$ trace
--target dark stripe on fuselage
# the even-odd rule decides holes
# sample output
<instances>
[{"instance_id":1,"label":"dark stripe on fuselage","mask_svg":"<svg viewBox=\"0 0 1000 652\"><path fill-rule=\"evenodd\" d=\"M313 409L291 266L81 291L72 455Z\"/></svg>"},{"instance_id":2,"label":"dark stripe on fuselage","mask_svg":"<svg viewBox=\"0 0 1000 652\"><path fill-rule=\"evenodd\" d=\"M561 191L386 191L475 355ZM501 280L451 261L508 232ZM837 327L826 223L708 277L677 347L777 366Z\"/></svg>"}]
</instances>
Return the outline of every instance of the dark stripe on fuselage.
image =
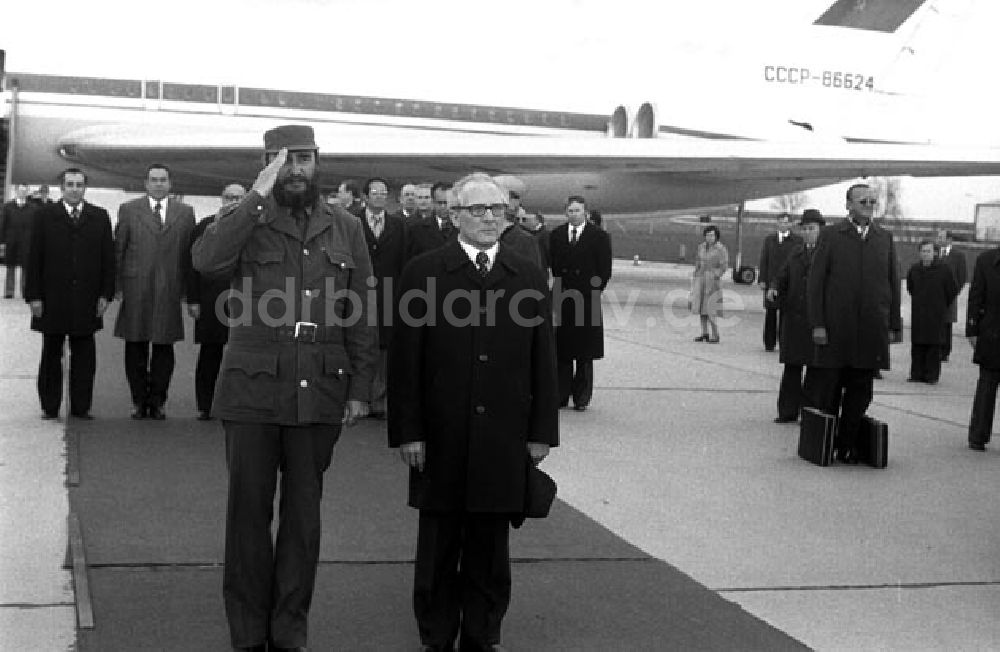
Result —
<instances>
[{"instance_id":1,"label":"dark stripe on fuselage","mask_svg":"<svg viewBox=\"0 0 1000 652\"><path fill-rule=\"evenodd\" d=\"M820 25L851 28L889 33L893 33L923 4L925 0L836 0L814 24Z\"/></svg>"},{"instance_id":2,"label":"dark stripe on fuselage","mask_svg":"<svg viewBox=\"0 0 1000 652\"><path fill-rule=\"evenodd\" d=\"M148 81L45 75L22 73L7 73L6 87L16 87L23 92L47 93L202 103L219 105L344 113L546 128L551 128L605 133L609 117L602 115L493 106L435 102L408 99L235 87Z\"/></svg>"}]
</instances>

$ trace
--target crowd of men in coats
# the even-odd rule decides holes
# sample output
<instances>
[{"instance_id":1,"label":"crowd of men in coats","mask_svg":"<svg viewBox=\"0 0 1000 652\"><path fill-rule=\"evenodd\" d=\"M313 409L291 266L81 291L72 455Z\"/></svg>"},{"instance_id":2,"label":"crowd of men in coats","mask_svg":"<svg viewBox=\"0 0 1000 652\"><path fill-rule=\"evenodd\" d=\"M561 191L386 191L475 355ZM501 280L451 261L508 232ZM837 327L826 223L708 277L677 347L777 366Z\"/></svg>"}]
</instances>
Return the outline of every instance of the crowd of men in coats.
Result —
<instances>
[{"instance_id":1,"label":"crowd of men in coats","mask_svg":"<svg viewBox=\"0 0 1000 652\"><path fill-rule=\"evenodd\" d=\"M566 201L567 223L551 230L521 208L519 192L478 173L455 182L402 186L399 212L387 211L389 183L383 178L341 183L334 198L319 194L317 149L311 128L288 124L265 133L265 166L250 190L235 182L223 189L221 211L197 223L192 208L173 195L169 167L154 163L146 169L144 196L121 204L114 229L107 211L84 200L88 178L82 170L69 167L59 177L62 199L37 207L25 246L23 294L31 309L31 327L44 335L37 387L44 420L57 418L61 406L64 345L69 340L69 415L90 420L96 364L95 335L111 302L120 301L113 334L125 341L125 368L135 419L163 420L174 363L174 343L184 339L183 306L194 320L199 353L195 377L198 419L220 418L225 434L229 479L223 595L233 644L237 649L302 649L318 556L322 478L342 428L368 416L388 420L389 443L410 468L409 504L420 511L413 604L424 649L500 649L500 625L510 599L509 526L523 521L535 467L558 442L558 407L586 410L593 392L593 361L604 355L600 297L612 274L608 233L589 220L585 198L574 195ZM271 511L280 468L282 493L277 539L271 541ZM249 316L233 300L242 280L249 289ZM291 306L267 298L291 287ZM417 321L403 317L432 313L451 319ZM492 292L489 307L464 298ZM403 306L400 298L416 293L420 298ZM6 211L8 227L18 219ZM489 311L485 322L472 316Z\"/></svg>"},{"instance_id":2,"label":"crowd of men in coats","mask_svg":"<svg viewBox=\"0 0 1000 652\"><path fill-rule=\"evenodd\" d=\"M776 423L797 423L803 407L815 407L839 418L836 459L849 464L859 461L858 427L872 400L873 381L889 368L889 344L901 341L900 295L901 289L895 245L891 233L872 220L877 201L874 191L865 184L855 184L847 192L848 219L828 226L818 210L806 209L798 223L798 233L792 233L790 214L778 215L776 232L765 239L760 260L760 284L764 292L765 315L763 337L765 350L773 351L780 342L780 361L784 366L779 388ZM951 356L952 324L958 320L957 298L967 281L966 258L954 247L950 232L939 229L934 240L924 239L918 245L919 259L907 271L904 284L911 297L911 360L907 382L937 384L943 363ZM1000 287L997 283L996 253L994 249L978 257L969 296L966 329L980 371L967 438L971 450L983 451L990 438L997 387L1000 380Z\"/></svg>"}]
</instances>

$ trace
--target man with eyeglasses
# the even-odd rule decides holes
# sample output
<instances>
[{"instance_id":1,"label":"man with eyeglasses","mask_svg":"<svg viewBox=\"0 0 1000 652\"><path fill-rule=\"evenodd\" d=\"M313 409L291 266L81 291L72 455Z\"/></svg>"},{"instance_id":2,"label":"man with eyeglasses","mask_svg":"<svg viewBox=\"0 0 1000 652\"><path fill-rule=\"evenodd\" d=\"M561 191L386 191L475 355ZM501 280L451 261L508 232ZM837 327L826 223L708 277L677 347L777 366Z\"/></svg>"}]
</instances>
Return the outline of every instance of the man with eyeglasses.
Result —
<instances>
[{"instance_id":1,"label":"man with eyeglasses","mask_svg":"<svg viewBox=\"0 0 1000 652\"><path fill-rule=\"evenodd\" d=\"M311 126L285 124L264 133L264 166L248 195L238 205L223 210L192 248L194 266L203 274L230 278L241 296L231 299L234 315L212 410L224 426L229 479L223 581L223 596L233 647L242 650L299 650L306 646L308 619L320 549L323 477L343 427L350 427L367 414L376 332L368 317L368 280L372 274L361 221L339 207L331 207L320 198L318 183L320 159ZM272 540L272 511L280 472L281 495L276 539Z\"/></svg>"},{"instance_id":2,"label":"man with eyeglasses","mask_svg":"<svg viewBox=\"0 0 1000 652\"><path fill-rule=\"evenodd\" d=\"M877 202L874 190L866 184L855 184L848 189L846 196L847 219L824 228L820 233L807 283L809 320L815 345L814 384L806 400L812 405L838 417L837 460L850 464L858 463L858 432L861 420L871 403L875 374L880 369L889 369L890 358L889 345L901 341L900 284L897 259L892 234L874 223L872 219Z\"/></svg>"},{"instance_id":3,"label":"man with eyeglasses","mask_svg":"<svg viewBox=\"0 0 1000 652\"><path fill-rule=\"evenodd\" d=\"M365 238L376 284L374 316L378 326L378 343L379 355L375 363L370 395L371 418L384 419L386 414L387 370L387 356L392 334L392 304L396 285L406 260L406 228L402 218L385 210L388 197L388 182L379 176L366 180L363 188L366 205L362 216Z\"/></svg>"},{"instance_id":4,"label":"man with eyeglasses","mask_svg":"<svg viewBox=\"0 0 1000 652\"><path fill-rule=\"evenodd\" d=\"M587 410L593 394L593 360L603 358L604 346L601 295L611 278L612 264L610 239L608 233L586 220L586 200L580 196L570 196L566 204L567 223L552 230L550 238L551 269L554 282L553 294L557 316L556 334L560 407L567 407L572 396L575 410L582 411Z\"/></svg>"},{"instance_id":5,"label":"man with eyeglasses","mask_svg":"<svg viewBox=\"0 0 1000 652\"><path fill-rule=\"evenodd\" d=\"M195 373L195 391L197 415L198 420L206 421L211 419L212 401L228 333L226 303L219 298L230 288L230 279L209 277L199 273L192 267L189 272L186 294L189 314L195 321L194 340L199 347ZM223 189L220 211L239 204L246 195L246 189L239 183L230 183ZM192 231L191 238L192 247L218 215L213 214L200 221Z\"/></svg>"},{"instance_id":6,"label":"man with eyeglasses","mask_svg":"<svg viewBox=\"0 0 1000 652\"><path fill-rule=\"evenodd\" d=\"M429 190L433 199L433 213L429 216L410 223L407 235L407 242L406 259L410 260L419 255L443 246L456 238L458 232L451 220L448 199L449 184L442 182L436 182Z\"/></svg>"},{"instance_id":7,"label":"man with eyeglasses","mask_svg":"<svg viewBox=\"0 0 1000 652\"><path fill-rule=\"evenodd\" d=\"M538 464L559 441L553 336L546 281L542 271L498 241L507 205L506 192L490 177L480 172L455 182L460 235L445 245L408 263L401 280L399 314L391 349L389 441L410 468L409 505L419 510L413 603L423 651L454 651L456 636L461 650L501 650L501 623L511 599L509 536L511 518L523 512L529 464Z\"/></svg>"}]
</instances>

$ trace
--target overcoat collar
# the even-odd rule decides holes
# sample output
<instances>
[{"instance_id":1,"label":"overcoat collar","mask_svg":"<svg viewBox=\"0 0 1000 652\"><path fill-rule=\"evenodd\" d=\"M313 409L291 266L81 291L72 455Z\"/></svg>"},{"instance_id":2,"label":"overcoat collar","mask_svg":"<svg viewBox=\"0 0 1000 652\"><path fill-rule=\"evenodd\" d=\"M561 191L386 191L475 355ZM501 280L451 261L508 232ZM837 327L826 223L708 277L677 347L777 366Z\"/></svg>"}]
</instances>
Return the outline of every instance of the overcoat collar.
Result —
<instances>
[{"instance_id":1,"label":"overcoat collar","mask_svg":"<svg viewBox=\"0 0 1000 652\"><path fill-rule=\"evenodd\" d=\"M493 287L509 274L514 275L518 274L518 266L512 257L507 246L502 241L499 246L497 255L492 267L485 277L481 276L456 238L448 242L443 248L443 254L445 270L449 273L453 273L458 270L463 268L469 278L485 288Z\"/></svg>"}]
</instances>

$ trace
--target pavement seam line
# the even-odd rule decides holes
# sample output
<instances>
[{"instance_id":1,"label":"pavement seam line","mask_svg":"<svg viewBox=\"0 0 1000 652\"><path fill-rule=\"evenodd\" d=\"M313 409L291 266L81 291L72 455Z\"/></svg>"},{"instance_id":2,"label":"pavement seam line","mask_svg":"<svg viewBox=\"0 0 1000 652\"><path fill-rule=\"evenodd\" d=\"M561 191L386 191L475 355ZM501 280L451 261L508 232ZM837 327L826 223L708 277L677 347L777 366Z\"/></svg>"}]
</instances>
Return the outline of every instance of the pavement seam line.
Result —
<instances>
[{"instance_id":1,"label":"pavement seam line","mask_svg":"<svg viewBox=\"0 0 1000 652\"><path fill-rule=\"evenodd\" d=\"M133 563L92 563L87 568L97 570L146 570L155 571L175 569L196 569L209 570L221 568L225 565L221 562L176 562L146 563L137 562ZM660 561L652 557L645 556L641 557L549 557L545 558L529 557L511 557L511 563L522 564L561 563L615 562L644 563ZM322 560L317 563L322 566L412 565L415 560L389 560Z\"/></svg>"},{"instance_id":2,"label":"pavement seam line","mask_svg":"<svg viewBox=\"0 0 1000 652\"><path fill-rule=\"evenodd\" d=\"M716 588L710 589L720 593L784 592L805 591L843 591L856 590L919 589L953 587L1000 586L1000 580L983 580L981 581L949 581L927 582L909 582L874 584L813 585L760 587L732 587Z\"/></svg>"},{"instance_id":3,"label":"pavement seam line","mask_svg":"<svg viewBox=\"0 0 1000 652\"><path fill-rule=\"evenodd\" d=\"M72 510L68 516L69 524L69 539L73 570L72 570L74 594L79 628L84 629L93 629L95 625L87 571L84 543L79 518Z\"/></svg>"}]
</instances>

